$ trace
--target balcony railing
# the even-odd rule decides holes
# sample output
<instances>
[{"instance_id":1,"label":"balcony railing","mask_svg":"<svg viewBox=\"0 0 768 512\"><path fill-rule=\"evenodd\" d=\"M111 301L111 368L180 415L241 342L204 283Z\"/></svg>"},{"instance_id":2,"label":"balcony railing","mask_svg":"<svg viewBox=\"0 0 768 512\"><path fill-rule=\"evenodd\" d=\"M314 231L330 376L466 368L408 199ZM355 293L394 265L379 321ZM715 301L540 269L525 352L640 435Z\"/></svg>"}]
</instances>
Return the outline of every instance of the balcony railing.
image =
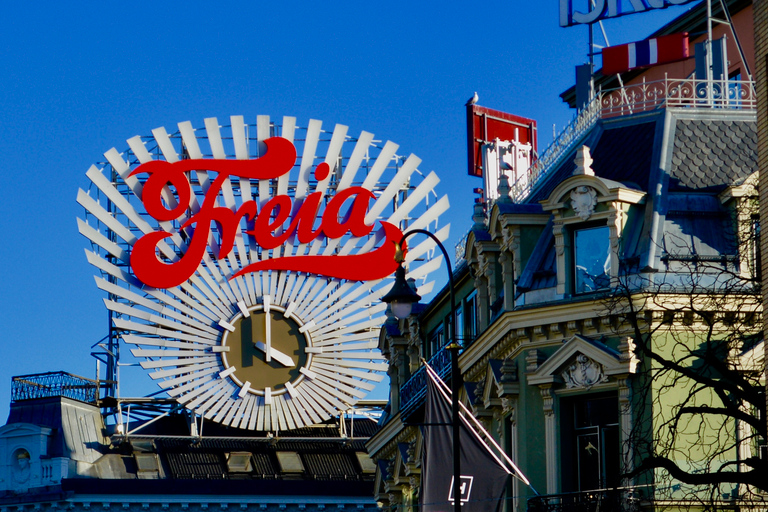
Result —
<instances>
[{"instance_id":1,"label":"balcony railing","mask_svg":"<svg viewBox=\"0 0 768 512\"><path fill-rule=\"evenodd\" d=\"M637 490L628 488L622 489L607 489L574 493L570 493L536 496L528 499L527 512L596 512L601 511L624 512L635 512L639 510L640 495Z\"/></svg>"},{"instance_id":2,"label":"balcony railing","mask_svg":"<svg viewBox=\"0 0 768 512\"><path fill-rule=\"evenodd\" d=\"M523 202L542 180L592 127L601 119L610 118L652 111L669 107L682 108L729 109L755 111L757 105L754 81L678 79L665 78L663 80L626 85L620 88L601 91L579 112L528 170L527 175L521 176L512 187L510 197L516 202Z\"/></svg>"},{"instance_id":3,"label":"balcony railing","mask_svg":"<svg viewBox=\"0 0 768 512\"><path fill-rule=\"evenodd\" d=\"M426 369L422 366L400 387L400 414L404 421L424 402L426 394L427 380ZM450 378L451 374L451 353L444 346L427 362L437 373L444 380Z\"/></svg>"},{"instance_id":4,"label":"balcony railing","mask_svg":"<svg viewBox=\"0 0 768 512\"><path fill-rule=\"evenodd\" d=\"M12 401L18 401L54 397L65 397L84 402L96 402L98 395L98 382L90 379L85 378L64 372L49 372L41 374L35 374L12 377L11 394Z\"/></svg>"}]
</instances>

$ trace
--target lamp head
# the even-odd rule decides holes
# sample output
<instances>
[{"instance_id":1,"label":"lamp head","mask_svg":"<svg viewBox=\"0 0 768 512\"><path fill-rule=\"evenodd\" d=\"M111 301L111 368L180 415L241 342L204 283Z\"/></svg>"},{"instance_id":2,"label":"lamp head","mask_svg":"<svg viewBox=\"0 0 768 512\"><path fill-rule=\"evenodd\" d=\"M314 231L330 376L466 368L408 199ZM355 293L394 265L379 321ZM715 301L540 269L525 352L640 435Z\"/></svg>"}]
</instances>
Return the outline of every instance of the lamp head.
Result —
<instances>
[{"instance_id":1,"label":"lamp head","mask_svg":"<svg viewBox=\"0 0 768 512\"><path fill-rule=\"evenodd\" d=\"M405 277L405 270L401 264L396 271L394 284L390 290L381 300L386 303L390 304L392 312L397 318L402 319L408 317L411 312L413 303L418 302L421 298L409 285Z\"/></svg>"}]
</instances>

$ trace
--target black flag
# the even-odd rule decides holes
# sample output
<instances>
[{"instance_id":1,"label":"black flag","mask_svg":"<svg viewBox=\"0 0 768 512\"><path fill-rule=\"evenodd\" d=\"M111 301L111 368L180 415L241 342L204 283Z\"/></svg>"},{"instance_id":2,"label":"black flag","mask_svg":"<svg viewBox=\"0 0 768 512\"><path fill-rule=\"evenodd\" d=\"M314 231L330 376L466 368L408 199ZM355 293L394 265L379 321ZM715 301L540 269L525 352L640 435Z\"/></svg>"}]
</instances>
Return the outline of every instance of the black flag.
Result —
<instances>
[{"instance_id":1,"label":"black flag","mask_svg":"<svg viewBox=\"0 0 768 512\"><path fill-rule=\"evenodd\" d=\"M424 512L453 512L453 447L451 402L438 389L438 385L428 371L425 411L425 424L423 428L424 448L424 457L422 463L422 479L421 504ZM463 420L460 427L460 445L461 492L462 512L497 512L501 510L503 493L510 473L502 466L466 424Z\"/></svg>"}]
</instances>

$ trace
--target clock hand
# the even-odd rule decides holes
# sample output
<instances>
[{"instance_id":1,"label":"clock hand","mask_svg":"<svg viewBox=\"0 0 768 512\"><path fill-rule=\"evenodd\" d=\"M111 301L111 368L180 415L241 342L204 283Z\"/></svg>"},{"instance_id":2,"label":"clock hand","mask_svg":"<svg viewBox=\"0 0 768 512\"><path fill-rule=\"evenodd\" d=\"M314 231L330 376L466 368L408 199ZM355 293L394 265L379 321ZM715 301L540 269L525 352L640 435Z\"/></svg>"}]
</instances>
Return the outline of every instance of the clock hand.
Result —
<instances>
[{"instance_id":1,"label":"clock hand","mask_svg":"<svg viewBox=\"0 0 768 512\"><path fill-rule=\"evenodd\" d=\"M273 352L271 348L271 316L270 312L271 304L271 299L269 295L263 295L263 306L266 317L265 322L265 333L266 343L265 358L266 362L271 362L272 354Z\"/></svg>"},{"instance_id":2,"label":"clock hand","mask_svg":"<svg viewBox=\"0 0 768 512\"><path fill-rule=\"evenodd\" d=\"M291 367L295 366L294 360L288 355L281 352L273 347L269 347L262 342L258 341L253 345L260 350L261 350L267 354L271 352L271 355L274 360L287 367Z\"/></svg>"}]
</instances>

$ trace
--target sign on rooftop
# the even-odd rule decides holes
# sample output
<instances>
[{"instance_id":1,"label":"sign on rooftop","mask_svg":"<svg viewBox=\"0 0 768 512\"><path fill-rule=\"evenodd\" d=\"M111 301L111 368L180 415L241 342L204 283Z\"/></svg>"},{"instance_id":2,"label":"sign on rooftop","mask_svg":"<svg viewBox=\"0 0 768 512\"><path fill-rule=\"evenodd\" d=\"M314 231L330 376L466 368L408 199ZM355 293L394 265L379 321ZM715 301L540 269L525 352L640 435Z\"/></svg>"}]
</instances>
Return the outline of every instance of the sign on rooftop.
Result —
<instances>
[{"instance_id":1,"label":"sign on rooftop","mask_svg":"<svg viewBox=\"0 0 768 512\"><path fill-rule=\"evenodd\" d=\"M260 115L255 125L247 125L242 116L233 116L225 127L215 118L205 119L205 127L196 129L189 122L179 123L178 130L154 129L151 136L129 138L127 151L110 150L105 154L107 163L89 168L90 191L79 190L78 201L87 211L79 231L92 242L87 260L100 272L96 285L108 294L106 304L118 335L161 389L196 414L233 427L261 430L288 430L320 422L349 409L381 380L387 367L377 346L386 306L379 300L392 284L389 277L396 269L395 250L406 228L428 229L445 241L449 229L437 229L439 217L448 209L448 197L436 197L437 174L419 172L420 158L398 156L396 143L378 144L370 132L352 138L343 124L324 132L321 121L310 120L307 128L297 127L295 118L285 117L278 123ZM428 257L435 243L428 239L408 251L405 259L422 295L432 290L431 272L439 268L439 260Z\"/></svg>"},{"instance_id":2,"label":"sign on rooftop","mask_svg":"<svg viewBox=\"0 0 768 512\"><path fill-rule=\"evenodd\" d=\"M581 24L591 24L607 18L612 18L657 9L666 8L675 5L680 5L692 2L694 0L560 0L560 26L565 27Z\"/></svg>"}]
</instances>

